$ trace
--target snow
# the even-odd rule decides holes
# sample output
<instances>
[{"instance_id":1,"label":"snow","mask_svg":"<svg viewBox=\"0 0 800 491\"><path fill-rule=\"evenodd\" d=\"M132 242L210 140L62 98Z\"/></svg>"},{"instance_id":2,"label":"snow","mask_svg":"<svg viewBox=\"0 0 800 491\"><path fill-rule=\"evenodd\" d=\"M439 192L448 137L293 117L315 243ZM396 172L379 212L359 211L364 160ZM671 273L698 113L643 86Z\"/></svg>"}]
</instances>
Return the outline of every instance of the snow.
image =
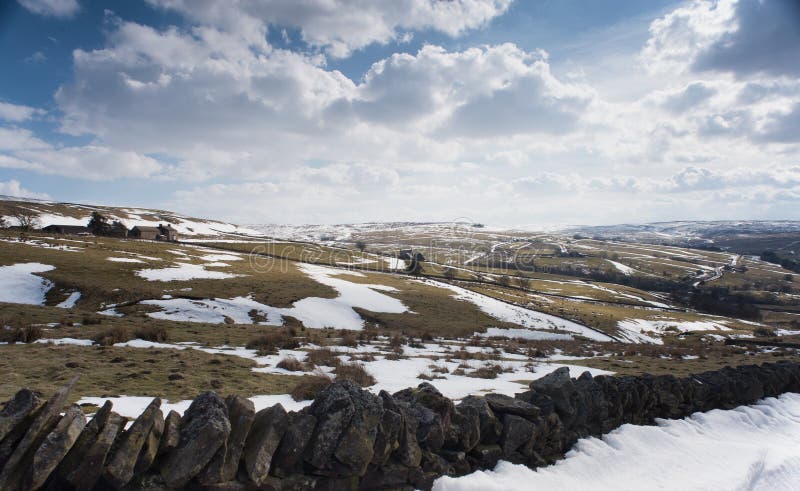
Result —
<instances>
[{"instance_id":1,"label":"snow","mask_svg":"<svg viewBox=\"0 0 800 491\"><path fill-rule=\"evenodd\" d=\"M73 308L81 296L81 294L78 290L73 292L71 292L68 298L56 305L56 307L61 308Z\"/></svg>"},{"instance_id":2,"label":"snow","mask_svg":"<svg viewBox=\"0 0 800 491\"><path fill-rule=\"evenodd\" d=\"M66 345L87 346L91 346L93 343L93 341L89 339L65 338L55 338L51 339L38 339L34 343L45 344Z\"/></svg>"},{"instance_id":3,"label":"snow","mask_svg":"<svg viewBox=\"0 0 800 491\"><path fill-rule=\"evenodd\" d=\"M229 299L207 299L199 300L178 298L142 301L141 304L159 306L164 311L148 313L150 317L167 320L210 323L225 323L225 317L229 317L239 324L252 324L253 320L248 313L253 309L268 318L263 324L272 325L282 325L282 319L278 309L260 303L249 297L237 297Z\"/></svg>"},{"instance_id":4,"label":"snow","mask_svg":"<svg viewBox=\"0 0 800 491\"><path fill-rule=\"evenodd\" d=\"M786 490L796 489L800 478L800 401L799 394L785 394L777 398L767 398L754 405L695 414L682 420L659 420L657 426L624 425L601 439L593 438L581 439L565 458L553 465L535 470L501 461L492 471L479 471L459 478L443 477L434 482L433 490L441 491L556 489L565 490L591 489L595 490L688 489L709 489Z\"/></svg>"},{"instance_id":5,"label":"snow","mask_svg":"<svg viewBox=\"0 0 800 491\"><path fill-rule=\"evenodd\" d=\"M610 263L618 270L624 274L626 275L630 275L636 271L632 268L623 264L610 260L606 260Z\"/></svg>"},{"instance_id":6,"label":"snow","mask_svg":"<svg viewBox=\"0 0 800 491\"><path fill-rule=\"evenodd\" d=\"M393 258L384 258L384 259L388 265L389 269L396 270L406 269L408 267L406 261L404 260L392 257Z\"/></svg>"},{"instance_id":7,"label":"snow","mask_svg":"<svg viewBox=\"0 0 800 491\"><path fill-rule=\"evenodd\" d=\"M145 263L142 260L134 258L118 257L108 257L107 259L108 261L124 263Z\"/></svg>"},{"instance_id":8,"label":"snow","mask_svg":"<svg viewBox=\"0 0 800 491\"><path fill-rule=\"evenodd\" d=\"M242 256L228 253L223 254L207 254L199 258L205 261L211 262L228 261L237 261L242 260Z\"/></svg>"},{"instance_id":9,"label":"snow","mask_svg":"<svg viewBox=\"0 0 800 491\"><path fill-rule=\"evenodd\" d=\"M707 321L689 321L665 320L630 319L622 320L617 323L618 334L628 340L634 342L654 342L657 344L662 344L661 340L652 337L645 333L661 335L668 331L677 330L677 332L708 331L727 331L731 329L719 322Z\"/></svg>"},{"instance_id":10,"label":"snow","mask_svg":"<svg viewBox=\"0 0 800 491\"><path fill-rule=\"evenodd\" d=\"M30 263L19 263L7 266L0 266L0 302L40 305L45 305L45 295L53 286L53 282L33 274L54 270L53 266L32 262Z\"/></svg>"},{"instance_id":11,"label":"snow","mask_svg":"<svg viewBox=\"0 0 800 491\"><path fill-rule=\"evenodd\" d=\"M493 327L487 329L485 333L476 333L477 336L484 337L499 337L534 340L571 340L575 338L568 334L563 334L514 328L506 329Z\"/></svg>"},{"instance_id":12,"label":"snow","mask_svg":"<svg viewBox=\"0 0 800 491\"><path fill-rule=\"evenodd\" d=\"M200 300L172 299L145 300L143 304L160 306L165 311L149 313L151 317L169 320L214 323L223 323L226 316L232 318L237 323L251 324L253 321L249 314L252 309L266 317L265 325L282 325L282 317L289 316L296 318L309 328L329 328L359 330L364 328L364 321L353 308L360 308L374 312L401 313L409 311L400 300L385 295L380 291L396 291L394 288L382 285L355 283L333 276L348 275L352 276L360 274L317 265L301 264L299 269L318 282L333 288L340 294L335 298L307 297L296 302L290 308L277 308L257 302L251 297L237 297L229 299L206 299Z\"/></svg>"},{"instance_id":13,"label":"snow","mask_svg":"<svg viewBox=\"0 0 800 491\"><path fill-rule=\"evenodd\" d=\"M504 302L494 298L453 285L432 280L426 280L423 282L448 289L456 293L456 299L471 302L477 306L484 312L500 321L512 323L536 330L560 330L583 336L589 339L600 341L609 341L614 340L609 336L571 321L547 314Z\"/></svg>"},{"instance_id":14,"label":"snow","mask_svg":"<svg viewBox=\"0 0 800 491\"><path fill-rule=\"evenodd\" d=\"M187 264L180 264L180 266L157 269L147 269L136 271L137 275L149 281L183 281L195 279L224 279L233 278L241 275L216 271L209 271L205 269L203 265Z\"/></svg>"},{"instance_id":15,"label":"snow","mask_svg":"<svg viewBox=\"0 0 800 491\"><path fill-rule=\"evenodd\" d=\"M76 404L91 404L101 407L107 399L112 402L114 411L122 416L133 419L139 416L152 401L154 397L138 396L122 396L116 397L83 397ZM311 404L312 401L295 402L289 394L279 394L277 395L259 395L248 398L254 403L256 412L279 403L288 411L298 411ZM162 398L161 410L165 414L172 410L182 415L190 406L192 400L184 400L172 403Z\"/></svg>"}]
</instances>

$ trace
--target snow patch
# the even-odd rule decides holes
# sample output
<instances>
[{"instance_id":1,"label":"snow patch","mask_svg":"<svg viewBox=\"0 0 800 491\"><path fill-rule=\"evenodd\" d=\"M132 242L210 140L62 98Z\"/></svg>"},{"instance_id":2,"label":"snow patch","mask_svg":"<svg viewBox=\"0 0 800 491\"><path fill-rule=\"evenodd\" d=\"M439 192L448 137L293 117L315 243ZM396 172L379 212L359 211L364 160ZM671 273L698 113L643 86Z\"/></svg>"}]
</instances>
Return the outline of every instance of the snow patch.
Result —
<instances>
[{"instance_id":1,"label":"snow patch","mask_svg":"<svg viewBox=\"0 0 800 491\"><path fill-rule=\"evenodd\" d=\"M136 271L137 275L149 281L161 281L165 282L174 281L185 281L195 279L225 279L237 277L241 275L216 271L209 271L205 269L203 265L187 264L180 264L179 266L159 269L147 269Z\"/></svg>"},{"instance_id":2,"label":"snow patch","mask_svg":"<svg viewBox=\"0 0 800 491\"><path fill-rule=\"evenodd\" d=\"M657 420L657 426L624 425L601 439L589 438L580 439L565 458L553 465L536 470L502 461L492 471L479 471L459 478L443 477L434 482L435 491L473 491L547 489L639 490L644 489L717 489L786 490L796 489L800 479L800 447L796 444L800 437L800 395L788 393L776 398L767 398L754 405L695 414L682 420Z\"/></svg>"},{"instance_id":3,"label":"snow patch","mask_svg":"<svg viewBox=\"0 0 800 491\"><path fill-rule=\"evenodd\" d=\"M45 295L53 286L53 282L33 274L54 270L53 266L34 262L30 263L21 263L0 267L0 302L40 305L45 305Z\"/></svg>"}]
</instances>

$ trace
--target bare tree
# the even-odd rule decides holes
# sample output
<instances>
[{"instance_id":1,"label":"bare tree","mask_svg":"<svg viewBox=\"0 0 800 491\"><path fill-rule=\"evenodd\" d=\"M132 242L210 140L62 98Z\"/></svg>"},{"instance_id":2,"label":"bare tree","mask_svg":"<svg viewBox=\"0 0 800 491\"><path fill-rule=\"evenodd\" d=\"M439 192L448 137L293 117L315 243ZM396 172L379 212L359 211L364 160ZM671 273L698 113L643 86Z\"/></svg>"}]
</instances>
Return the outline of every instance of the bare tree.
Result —
<instances>
[{"instance_id":1,"label":"bare tree","mask_svg":"<svg viewBox=\"0 0 800 491\"><path fill-rule=\"evenodd\" d=\"M39 215L37 211L21 207L17 207L12 211L11 215L17 222L21 230L28 231L36 229L40 225Z\"/></svg>"},{"instance_id":2,"label":"bare tree","mask_svg":"<svg viewBox=\"0 0 800 491\"><path fill-rule=\"evenodd\" d=\"M366 250L367 246L366 242L362 241L356 241L355 244L356 248L361 252L363 253Z\"/></svg>"}]
</instances>

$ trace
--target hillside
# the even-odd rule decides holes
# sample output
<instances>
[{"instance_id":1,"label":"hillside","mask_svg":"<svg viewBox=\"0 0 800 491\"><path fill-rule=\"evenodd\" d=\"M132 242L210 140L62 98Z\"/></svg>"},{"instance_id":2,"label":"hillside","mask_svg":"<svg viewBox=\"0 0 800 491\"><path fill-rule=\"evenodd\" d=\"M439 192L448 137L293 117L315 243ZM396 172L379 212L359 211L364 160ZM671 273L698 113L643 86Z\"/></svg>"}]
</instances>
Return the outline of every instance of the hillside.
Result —
<instances>
[{"instance_id":1,"label":"hillside","mask_svg":"<svg viewBox=\"0 0 800 491\"><path fill-rule=\"evenodd\" d=\"M13 198L0 196L0 215L12 226L19 225L18 213L33 214L37 219L37 226L44 227L51 225L69 225L86 226L93 212L101 213L110 219L120 221L129 229L135 226L155 226L168 223L183 236L220 236L226 234L257 234L256 231L228 223L212 220L194 218L168 211L160 210L65 203L39 200Z\"/></svg>"},{"instance_id":2,"label":"hillside","mask_svg":"<svg viewBox=\"0 0 800 491\"><path fill-rule=\"evenodd\" d=\"M302 388L332 377L358 376L375 390L397 390L427 379L449 397L489 391L510 394L526 383L566 364L599 373L688 373L793 354L785 348L742 348L725 345L725 340L770 335L791 339L797 333L798 287L791 272L755 258L725 252L606 240L584 239L562 234L499 230L470 224L406 223L312 227L242 227L160 211L27 201L4 201L5 211L17 206L36 211L39 224L81 222L96 210L127 224L168 222L181 231L181 242L161 242L81 235L76 236L10 229L0 232L0 316L4 346L0 371L16 385L52 388L73 372L85 374L77 393L88 404L102 396L119 396L122 404L136 404L130 397L160 395L177 402L205 387L248 393L265 405L279 400L290 406L303 405Z\"/></svg>"}]
</instances>

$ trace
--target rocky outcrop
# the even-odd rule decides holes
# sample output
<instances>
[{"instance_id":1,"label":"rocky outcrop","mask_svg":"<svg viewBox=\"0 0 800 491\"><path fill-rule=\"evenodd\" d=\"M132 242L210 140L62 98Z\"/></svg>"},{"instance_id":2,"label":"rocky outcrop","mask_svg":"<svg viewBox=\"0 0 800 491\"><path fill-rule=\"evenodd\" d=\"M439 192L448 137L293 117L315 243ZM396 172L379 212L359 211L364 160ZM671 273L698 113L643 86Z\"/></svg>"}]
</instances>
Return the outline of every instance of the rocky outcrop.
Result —
<instances>
[{"instance_id":1,"label":"rocky outcrop","mask_svg":"<svg viewBox=\"0 0 800 491\"><path fill-rule=\"evenodd\" d=\"M21 391L0 410L0 450L7 449L1 473L2 489L185 489L228 490L429 489L436 478L445 475L455 476L493 467L500 459L537 468L561 458L580 437L601 435L625 423L652 424L656 418L681 418L698 411L731 408L785 392L800 392L800 364L791 362L721 369L684 378L657 376L592 377L588 372L571 379L568 369L560 369L532 383L529 390L512 397L496 394L466 397L456 405L428 383L391 394L382 391L378 396L349 382L334 383L322 391L311 406L297 412L286 412L280 404L255 413L252 402L240 397L221 398L212 392L201 393L182 417L173 412L163 418L157 398L125 432L125 422L107 402L87 425L79 409L73 406L60 416L70 387L60 390L38 410L38 399L30 391Z\"/></svg>"}]
</instances>

